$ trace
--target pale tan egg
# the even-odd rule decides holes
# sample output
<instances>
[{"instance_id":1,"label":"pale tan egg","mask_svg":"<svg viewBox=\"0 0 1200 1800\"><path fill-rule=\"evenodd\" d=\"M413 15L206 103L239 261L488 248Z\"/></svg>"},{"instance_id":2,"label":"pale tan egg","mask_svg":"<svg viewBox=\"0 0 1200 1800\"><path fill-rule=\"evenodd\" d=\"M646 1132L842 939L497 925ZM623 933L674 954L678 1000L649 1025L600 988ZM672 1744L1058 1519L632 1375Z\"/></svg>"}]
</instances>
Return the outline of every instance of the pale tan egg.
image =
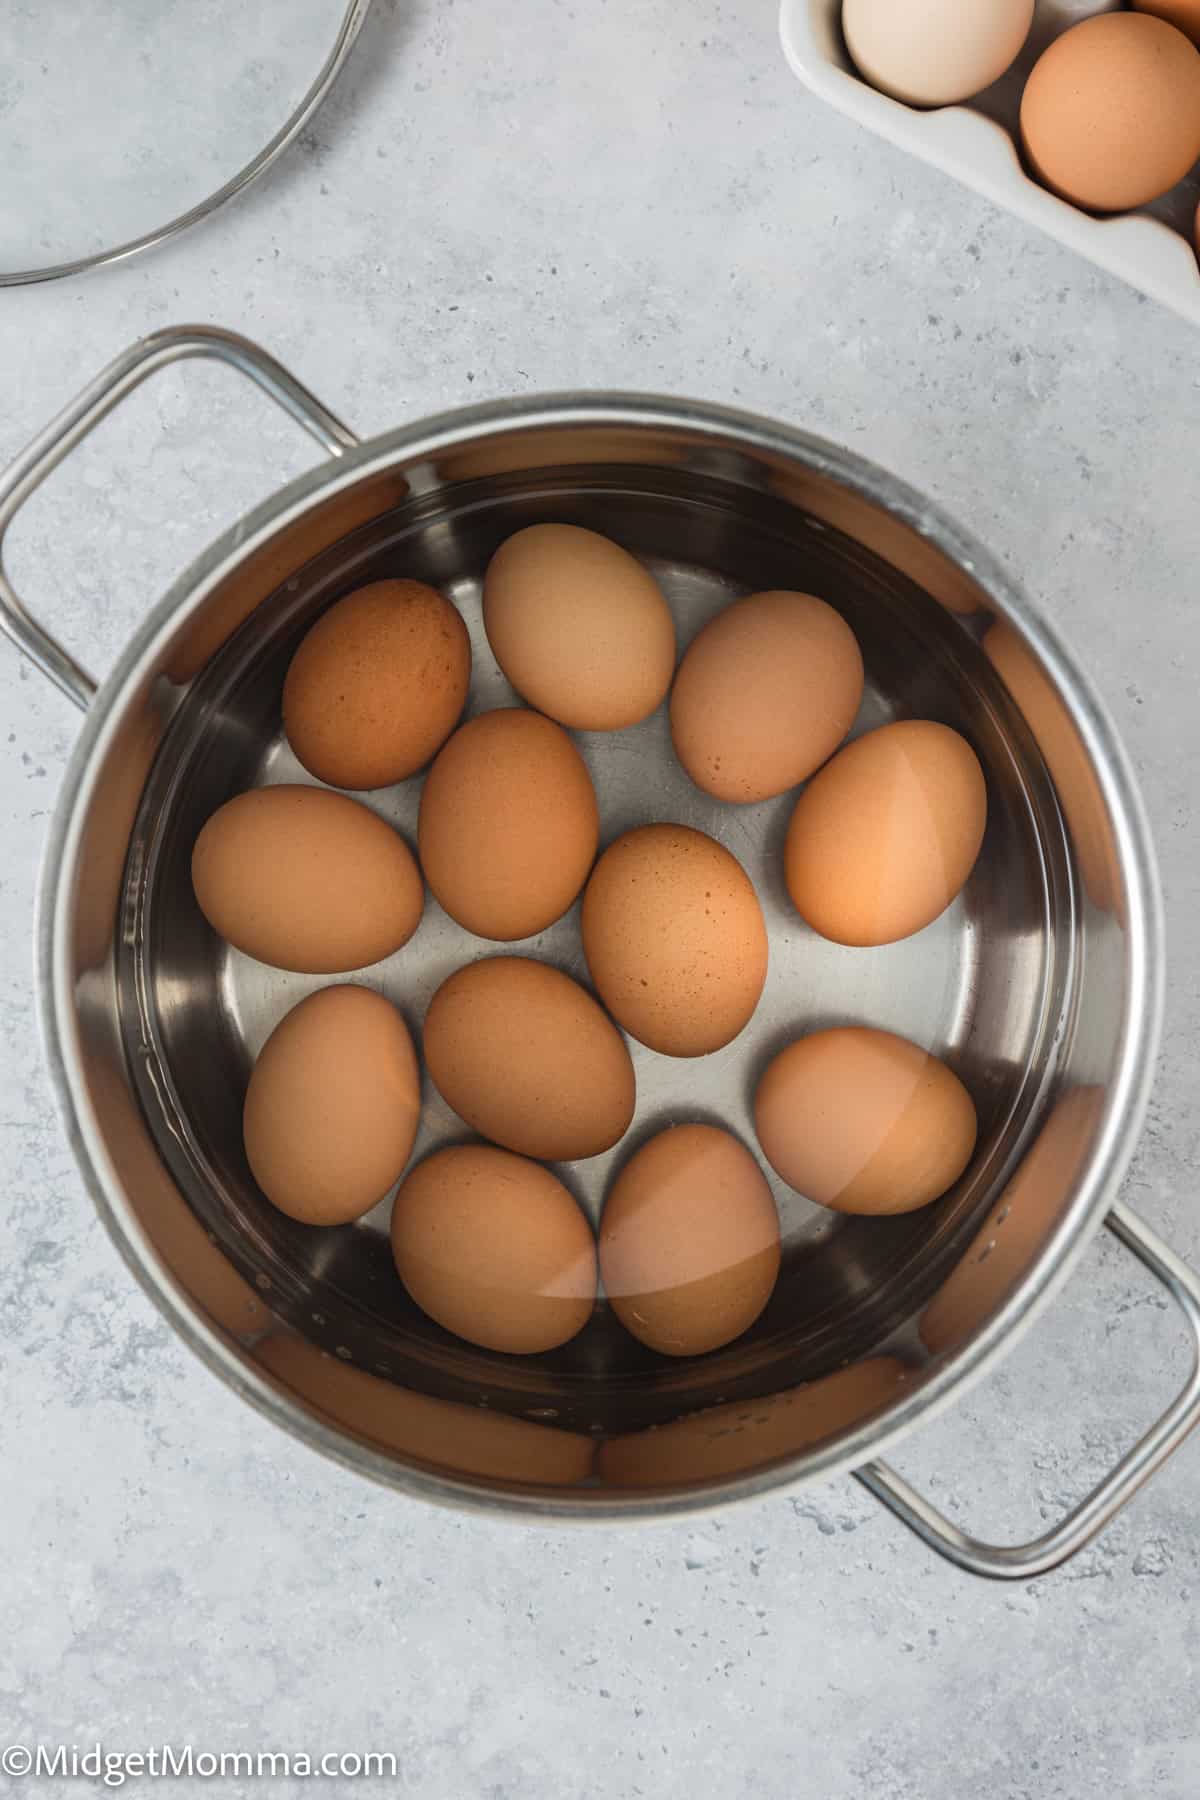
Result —
<instances>
[{"instance_id":1,"label":"pale tan egg","mask_svg":"<svg viewBox=\"0 0 1200 1800\"><path fill-rule=\"evenodd\" d=\"M340 985L322 989L296 1005L271 1033L254 1067L244 1100L243 1139L252 1174L269 1200L288 1216L310 1225L342 1225L367 1213L397 1180L412 1150L420 1113L419 1072L409 1033L398 1011L383 997L360 986Z\"/></svg>"},{"instance_id":2,"label":"pale tan egg","mask_svg":"<svg viewBox=\"0 0 1200 1800\"><path fill-rule=\"evenodd\" d=\"M282 704L285 731L294 754L311 774L335 787L362 790L383 787L408 778L428 762L457 723L466 699L472 663L467 629L455 607L436 590L418 581L389 579L371 583L336 602L310 628L294 654L285 679Z\"/></svg>"},{"instance_id":3,"label":"pale tan egg","mask_svg":"<svg viewBox=\"0 0 1200 1800\"><path fill-rule=\"evenodd\" d=\"M635 1104L634 1069L623 1038L590 994L563 972L527 958L497 957L475 962L451 975L434 994L425 1017L423 1043L426 1066L438 1090L464 1121L480 1134L507 1149L545 1161L586 1159L612 1147L630 1126Z\"/></svg>"},{"instance_id":4,"label":"pale tan egg","mask_svg":"<svg viewBox=\"0 0 1200 1800\"><path fill-rule=\"evenodd\" d=\"M708 835L673 823L638 827L619 836L600 858L584 893L581 924L584 953L598 994L619 1024L639 1041L665 1054L687 1057L706 1055L731 1041L748 1023L761 995L767 971L768 943L763 913L753 885L736 858Z\"/></svg>"},{"instance_id":5,"label":"pale tan egg","mask_svg":"<svg viewBox=\"0 0 1200 1800\"><path fill-rule=\"evenodd\" d=\"M849 1214L891 1214L908 1212L928 1204L949 1189L967 1167L975 1147L977 1127L975 1107L963 1083L936 1057L895 1034L863 1027L845 1027L815 1032L791 1043L770 1062L755 1095L755 1127L764 1156L785 1182L814 1203Z\"/></svg>"},{"instance_id":6,"label":"pale tan egg","mask_svg":"<svg viewBox=\"0 0 1200 1800\"><path fill-rule=\"evenodd\" d=\"M607 1198L600 1227L600 1267L607 1298L626 1329L648 1347L668 1356L694 1356L716 1349L739 1337L760 1316L774 1288L781 1260L779 1220L768 1182L751 1153L727 1131L702 1123L673 1126L650 1139L625 1163Z\"/></svg>"},{"instance_id":7,"label":"pale tan egg","mask_svg":"<svg viewBox=\"0 0 1200 1800\"><path fill-rule=\"evenodd\" d=\"M391 1224L392 1251L400 1278L416 1304L441 1326L479 1347L515 1354L536 1354L562 1345L578 1333L592 1314L596 1292L596 1250L589 1222L563 1184L543 1166L491 1145L467 1145L435 1151L408 1175L397 1193Z\"/></svg>"},{"instance_id":8,"label":"pale tan egg","mask_svg":"<svg viewBox=\"0 0 1200 1800\"><path fill-rule=\"evenodd\" d=\"M1200 45L1200 0L1133 0L1134 10L1167 21L1189 37L1193 43Z\"/></svg>"},{"instance_id":9,"label":"pale tan egg","mask_svg":"<svg viewBox=\"0 0 1200 1800\"><path fill-rule=\"evenodd\" d=\"M879 1357L857 1363L805 1384L759 1398L720 1404L654 1428L615 1436L601 1445L595 1469L603 1484L623 1488L648 1488L717 1480L757 1469L820 1444L847 1428L864 1422L904 1395L908 1377L905 1366L894 1357Z\"/></svg>"},{"instance_id":10,"label":"pale tan egg","mask_svg":"<svg viewBox=\"0 0 1200 1800\"><path fill-rule=\"evenodd\" d=\"M534 711L506 707L486 713L461 726L438 754L427 776L419 806L418 847L425 878L438 901L454 920L482 937L508 942L535 934L559 918L575 900L595 857L598 839L598 808L590 777L576 747L561 727Z\"/></svg>"},{"instance_id":11,"label":"pale tan egg","mask_svg":"<svg viewBox=\"0 0 1200 1800\"><path fill-rule=\"evenodd\" d=\"M810 594L776 590L750 596L730 604L701 630L682 659L671 694L670 723L675 752L690 777L701 790L727 802L750 803L779 794L809 777L840 745L853 723L863 695L863 659L851 628L831 606Z\"/></svg>"},{"instance_id":12,"label":"pale tan egg","mask_svg":"<svg viewBox=\"0 0 1200 1800\"><path fill-rule=\"evenodd\" d=\"M406 1389L328 1354L292 1333L280 1333L255 1346L255 1360L308 1404L338 1424L387 1450L437 1466L489 1478L558 1487L574 1486L591 1474L595 1445L589 1437L500 1413L481 1405L465 1405Z\"/></svg>"},{"instance_id":13,"label":"pale tan egg","mask_svg":"<svg viewBox=\"0 0 1200 1800\"><path fill-rule=\"evenodd\" d=\"M1144 13L1117 12L1086 19L1055 40L1036 63L1023 94L1020 121L1025 151L1037 175L1056 193L1084 208L1102 212L1125 211L1145 205L1182 181L1200 156L1200 52L1175 26Z\"/></svg>"},{"instance_id":14,"label":"pale tan egg","mask_svg":"<svg viewBox=\"0 0 1200 1800\"><path fill-rule=\"evenodd\" d=\"M675 664L675 630L670 608L652 575L622 547L600 534L567 524L538 524L521 530L499 547L487 569L483 597L484 623L493 652L513 687L529 704L564 725L578 730L613 730L633 725L651 714L665 697Z\"/></svg>"},{"instance_id":15,"label":"pale tan egg","mask_svg":"<svg viewBox=\"0 0 1200 1800\"><path fill-rule=\"evenodd\" d=\"M917 107L941 106L963 101L999 79L1016 59L1029 32L1034 13L1034 0L844 0L841 23L849 53L864 78L883 92Z\"/></svg>"},{"instance_id":16,"label":"pale tan egg","mask_svg":"<svg viewBox=\"0 0 1200 1800\"><path fill-rule=\"evenodd\" d=\"M203 826L193 850L191 871L195 897L209 925L238 949L271 966L306 973L343 973L372 964L406 944L420 922L425 898L421 876L411 852L393 828L360 803L346 796L307 786L281 785L248 791L224 804Z\"/></svg>"},{"instance_id":17,"label":"pale tan egg","mask_svg":"<svg viewBox=\"0 0 1200 1800\"><path fill-rule=\"evenodd\" d=\"M904 939L934 921L961 891L979 855L986 823L987 793L983 771L971 746L955 730L929 721L901 721L866 734L842 749L812 780L796 802L785 843L785 874L788 891L801 917L824 937L849 946L876 946Z\"/></svg>"}]
</instances>

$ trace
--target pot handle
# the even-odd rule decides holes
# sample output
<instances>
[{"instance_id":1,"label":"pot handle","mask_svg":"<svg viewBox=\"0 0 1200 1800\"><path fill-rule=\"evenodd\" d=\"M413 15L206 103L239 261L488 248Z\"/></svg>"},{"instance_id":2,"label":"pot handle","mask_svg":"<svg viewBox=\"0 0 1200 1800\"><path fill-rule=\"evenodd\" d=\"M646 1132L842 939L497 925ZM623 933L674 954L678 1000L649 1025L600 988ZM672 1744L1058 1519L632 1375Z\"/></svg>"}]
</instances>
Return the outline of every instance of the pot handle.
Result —
<instances>
[{"instance_id":1,"label":"pot handle","mask_svg":"<svg viewBox=\"0 0 1200 1800\"><path fill-rule=\"evenodd\" d=\"M126 395L157 370L183 358L202 357L225 363L249 378L315 438L334 457L357 446L359 440L274 358L245 337L213 327L187 326L162 330L144 338L117 357L35 439L0 478L0 629L82 710L86 710L97 688L90 674L26 611L3 570L3 546L8 527L26 500L65 457Z\"/></svg>"},{"instance_id":2,"label":"pot handle","mask_svg":"<svg viewBox=\"0 0 1200 1800\"><path fill-rule=\"evenodd\" d=\"M1168 1289L1185 1316L1194 1340L1193 1366L1187 1384L1169 1408L1074 1511L1040 1538L1023 1545L993 1546L960 1530L886 1463L875 1461L856 1471L856 1476L883 1504L942 1557L973 1574L997 1579L1026 1580L1051 1571L1083 1549L1115 1516L1178 1447L1200 1420L1200 1278L1130 1209L1118 1201L1105 1219L1112 1232Z\"/></svg>"}]
</instances>

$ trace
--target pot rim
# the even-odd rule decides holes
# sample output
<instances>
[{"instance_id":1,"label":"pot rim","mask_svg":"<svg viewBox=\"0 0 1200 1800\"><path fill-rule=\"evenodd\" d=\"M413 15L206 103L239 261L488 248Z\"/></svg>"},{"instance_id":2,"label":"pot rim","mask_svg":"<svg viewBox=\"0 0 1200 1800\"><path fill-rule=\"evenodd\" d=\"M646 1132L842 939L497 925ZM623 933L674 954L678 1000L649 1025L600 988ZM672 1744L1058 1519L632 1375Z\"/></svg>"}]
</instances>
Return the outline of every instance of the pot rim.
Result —
<instances>
[{"instance_id":1,"label":"pot rim","mask_svg":"<svg viewBox=\"0 0 1200 1800\"><path fill-rule=\"evenodd\" d=\"M1161 1028L1164 989L1162 900L1149 826L1129 758L1099 696L1066 647L991 553L937 505L875 464L818 436L746 412L696 401L630 393L572 392L490 402L448 411L378 436L298 476L228 529L178 577L132 635L95 696L67 766L44 854L38 900L36 967L42 1036L57 1102L77 1164L107 1232L145 1292L205 1365L265 1417L344 1467L417 1498L457 1508L553 1521L626 1521L683 1516L806 1484L863 1466L963 1395L1006 1355L1066 1282L1103 1220L1133 1153L1148 1103ZM1127 995L1120 1044L1092 1154L1070 1204L1021 1285L970 1341L876 1418L763 1468L691 1488L658 1491L564 1490L493 1484L398 1461L331 1421L309 1413L261 1374L238 1346L210 1323L154 1253L130 1211L84 1097L69 958L71 910L65 876L74 866L96 767L156 646L246 557L312 502L383 470L464 448L484 433L564 428L647 428L721 435L729 449L776 456L844 486L912 528L971 576L1037 653L1070 707L1114 825L1126 893Z\"/></svg>"}]
</instances>

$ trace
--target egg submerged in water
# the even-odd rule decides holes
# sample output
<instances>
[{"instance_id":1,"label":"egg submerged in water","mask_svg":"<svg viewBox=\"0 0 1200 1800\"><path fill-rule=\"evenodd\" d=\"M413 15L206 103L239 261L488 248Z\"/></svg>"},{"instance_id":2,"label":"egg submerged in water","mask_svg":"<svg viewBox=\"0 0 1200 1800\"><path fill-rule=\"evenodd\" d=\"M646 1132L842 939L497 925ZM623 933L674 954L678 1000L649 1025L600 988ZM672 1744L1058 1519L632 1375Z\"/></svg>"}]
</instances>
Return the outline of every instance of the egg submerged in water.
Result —
<instances>
[{"instance_id":1,"label":"egg submerged in water","mask_svg":"<svg viewBox=\"0 0 1200 1800\"><path fill-rule=\"evenodd\" d=\"M761 996L767 972L768 940L762 909L750 879L733 854L704 833L671 823L633 828L616 839L598 860L584 894L581 922L584 954L597 992L619 1024L647 1047L679 1058L704 1056L732 1041L747 1025Z\"/></svg>"},{"instance_id":2,"label":"egg submerged in water","mask_svg":"<svg viewBox=\"0 0 1200 1800\"><path fill-rule=\"evenodd\" d=\"M960 734L937 722L899 721L866 734L845 747L814 777L795 804L785 843L785 879L800 916L824 937L846 946L867 947L894 943L926 927L944 911L964 886L978 857L986 827L987 793L983 772L972 748Z\"/></svg>"},{"instance_id":3,"label":"egg submerged in water","mask_svg":"<svg viewBox=\"0 0 1200 1800\"><path fill-rule=\"evenodd\" d=\"M766 1160L793 1189L816 1203L836 1211L872 1215L903 1213L918 1209L940 1196L961 1176L974 1151L977 1129L975 1107L964 1085L940 1059L895 1034L865 1027L844 1027L815 1032L794 1041L773 1059L759 1083L754 1103L756 1131Z\"/></svg>"},{"instance_id":4,"label":"egg submerged in water","mask_svg":"<svg viewBox=\"0 0 1200 1800\"><path fill-rule=\"evenodd\" d=\"M226 802L204 825L194 845L191 867L194 896L209 925L238 949L269 966L309 974L345 973L368 966L401 948L418 928L424 907L424 888L416 862L402 838L390 825L350 796L301 785L286 784L250 790Z\"/></svg>"},{"instance_id":5,"label":"egg submerged in water","mask_svg":"<svg viewBox=\"0 0 1200 1800\"><path fill-rule=\"evenodd\" d=\"M452 974L437 990L426 1013L423 1036L426 1065L438 1090L468 1125L502 1147L547 1162L595 1157L618 1141L632 1121L636 1092L633 1066L621 1035L589 993L563 972L528 958L501 956L482 959Z\"/></svg>"},{"instance_id":6,"label":"egg submerged in water","mask_svg":"<svg viewBox=\"0 0 1200 1800\"><path fill-rule=\"evenodd\" d=\"M665 697L674 668L676 642L673 616L654 578L628 551L600 534L573 525L548 523L527 527L499 546L487 570L483 596L484 624L494 655L514 688L528 703L566 727L579 730L616 730L636 724L653 712Z\"/></svg>"},{"instance_id":7,"label":"egg submerged in water","mask_svg":"<svg viewBox=\"0 0 1200 1800\"><path fill-rule=\"evenodd\" d=\"M420 803L417 846L427 882L448 915L477 935L499 941L513 941L537 933L558 919L575 902L596 854L599 827L596 797L588 771L574 744L559 724L524 708L502 708L477 716L459 729L442 748L427 775Z\"/></svg>"},{"instance_id":8,"label":"egg submerged in water","mask_svg":"<svg viewBox=\"0 0 1200 1800\"><path fill-rule=\"evenodd\" d=\"M337 601L308 631L294 654L285 679L282 702L285 731L295 755L308 772L335 787L359 790L380 788L407 779L430 760L456 724L465 704L471 669L470 643L465 625L454 606L429 585L409 580L380 580Z\"/></svg>"},{"instance_id":9,"label":"egg submerged in water","mask_svg":"<svg viewBox=\"0 0 1200 1800\"><path fill-rule=\"evenodd\" d=\"M398 1189L392 1216L391 1241L396 1268L411 1297L434 1321L472 1344L509 1354L535 1354L563 1345L583 1328L592 1312L596 1291L596 1249L587 1219L563 1184L541 1165L490 1145L465 1145L438 1150L415 1167Z\"/></svg>"},{"instance_id":10,"label":"egg submerged in water","mask_svg":"<svg viewBox=\"0 0 1200 1800\"><path fill-rule=\"evenodd\" d=\"M244 1144L252 1173L269 1200L290 1217L311 1225L343 1224L359 1217L380 1201L400 1175L413 1147L420 1112L419 1073L411 1040L400 1013L384 997L359 986L339 985L320 990L295 1006L269 1036L251 1074L244 1105Z\"/></svg>"},{"instance_id":11,"label":"egg submerged in water","mask_svg":"<svg viewBox=\"0 0 1200 1800\"><path fill-rule=\"evenodd\" d=\"M700 631L684 655L671 693L670 726L676 755L694 783L703 791L726 802L751 803L777 795L807 779L843 741L857 714L864 687L863 660L854 634L840 615L822 599L804 593L773 590L732 602Z\"/></svg>"},{"instance_id":12,"label":"egg submerged in water","mask_svg":"<svg viewBox=\"0 0 1200 1800\"><path fill-rule=\"evenodd\" d=\"M691 1356L713 1351L740 1336L760 1316L774 1288L781 1261L779 1221L770 1188L754 1157L730 1132L705 1124L683 1124L663 1130L640 1148L623 1167L607 1198L600 1229L600 1266L607 1298L627 1330L647 1346L669 1356Z\"/></svg>"}]
</instances>

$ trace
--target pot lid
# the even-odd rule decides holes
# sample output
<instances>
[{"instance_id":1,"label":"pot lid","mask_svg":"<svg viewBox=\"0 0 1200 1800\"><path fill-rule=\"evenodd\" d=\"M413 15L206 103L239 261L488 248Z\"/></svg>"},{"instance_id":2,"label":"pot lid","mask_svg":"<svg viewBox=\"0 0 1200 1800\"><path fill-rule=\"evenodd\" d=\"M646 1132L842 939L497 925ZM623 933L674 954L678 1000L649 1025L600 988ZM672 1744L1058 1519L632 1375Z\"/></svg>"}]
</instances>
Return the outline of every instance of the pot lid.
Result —
<instances>
[{"instance_id":1,"label":"pot lid","mask_svg":"<svg viewBox=\"0 0 1200 1800\"><path fill-rule=\"evenodd\" d=\"M0 80L0 287L71 275L153 246L200 220L262 173L301 133L336 79L366 18L372 0L268 0L203 0L84 0L82 5L55 8L20 0L7 11Z\"/></svg>"}]
</instances>

